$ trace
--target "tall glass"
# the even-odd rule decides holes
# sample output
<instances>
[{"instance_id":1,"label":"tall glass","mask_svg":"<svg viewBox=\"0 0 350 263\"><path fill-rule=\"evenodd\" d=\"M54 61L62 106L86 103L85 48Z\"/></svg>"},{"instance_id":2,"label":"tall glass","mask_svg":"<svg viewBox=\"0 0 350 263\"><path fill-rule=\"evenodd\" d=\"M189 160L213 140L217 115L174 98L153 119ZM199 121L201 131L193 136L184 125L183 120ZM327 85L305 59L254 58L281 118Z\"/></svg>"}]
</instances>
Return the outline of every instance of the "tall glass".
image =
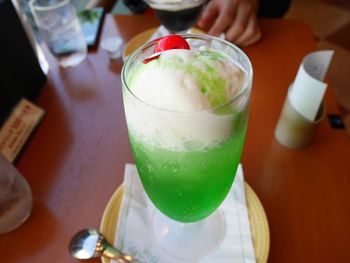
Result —
<instances>
[{"instance_id":1,"label":"tall glass","mask_svg":"<svg viewBox=\"0 0 350 263\"><path fill-rule=\"evenodd\" d=\"M81 63L87 57L87 45L82 30L76 11L70 0L31 0L30 5L34 18L42 36L46 43L50 51L56 58L61 66L64 67L75 66Z\"/></svg>"},{"instance_id":2,"label":"tall glass","mask_svg":"<svg viewBox=\"0 0 350 263\"><path fill-rule=\"evenodd\" d=\"M178 1L170 0L145 0L151 7L154 11L160 22L169 32L171 34L182 34L187 32L196 22L200 16L204 6L207 1L205 0L176 0Z\"/></svg>"},{"instance_id":3,"label":"tall glass","mask_svg":"<svg viewBox=\"0 0 350 263\"><path fill-rule=\"evenodd\" d=\"M215 242L220 242L225 230L225 223L220 215L213 213L224 200L232 185L241 155L245 137L248 115L248 109L252 80L252 67L248 58L241 50L231 43L214 37L202 35L183 35L193 49L204 46L223 52L245 73L245 81L238 94L227 103L210 109L191 112L182 112L160 109L141 100L128 87L128 75L130 71L147 57L152 54L155 43L146 44L132 55L124 65L122 72L123 96L126 119L132 149L141 181L147 194L156 207L161 211L154 216L154 230L156 238L163 239L162 243L168 251L172 251L175 244L177 253L181 250L187 258L194 253L201 254L203 250L208 251L215 246ZM195 248L189 246L187 242L181 244L181 240L190 240ZM174 238L164 236L174 233ZM203 238L203 233L207 233L207 238ZM204 244L205 240L209 240L209 244ZM161 230L168 229L165 234Z\"/></svg>"}]
</instances>

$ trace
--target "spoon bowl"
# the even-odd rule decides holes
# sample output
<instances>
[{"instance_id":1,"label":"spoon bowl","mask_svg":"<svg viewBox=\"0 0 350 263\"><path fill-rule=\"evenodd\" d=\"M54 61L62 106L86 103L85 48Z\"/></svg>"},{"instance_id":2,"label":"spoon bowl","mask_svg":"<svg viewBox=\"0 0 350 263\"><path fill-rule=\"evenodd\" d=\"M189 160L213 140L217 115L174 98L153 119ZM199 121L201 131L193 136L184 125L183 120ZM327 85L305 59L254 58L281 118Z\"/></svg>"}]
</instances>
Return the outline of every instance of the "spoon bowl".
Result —
<instances>
[{"instance_id":1,"label":"spoon bowl","mask_svg":"<svg viewBox=\"0 0 350 263\"><path fill-rule=\"evenodd\" d=\"M132 256L125 254L118 249L112 246L100 232L94 229L83 229L75 234L72 239L69 245L69 249L72 256L77 259L89 259L103 256L108 258L113 259L120 263L141 263Z\"/></svg>"}]
</instances>

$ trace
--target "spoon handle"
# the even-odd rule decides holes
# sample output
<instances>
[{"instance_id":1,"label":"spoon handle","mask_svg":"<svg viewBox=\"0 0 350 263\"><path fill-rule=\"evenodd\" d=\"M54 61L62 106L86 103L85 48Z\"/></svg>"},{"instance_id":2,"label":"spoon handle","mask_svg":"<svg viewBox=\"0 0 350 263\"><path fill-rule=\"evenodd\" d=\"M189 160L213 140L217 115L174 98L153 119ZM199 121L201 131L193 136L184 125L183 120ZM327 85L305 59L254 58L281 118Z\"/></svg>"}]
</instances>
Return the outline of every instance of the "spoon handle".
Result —
<instances>
[{"instance_id":1,"label":"spoon handle","mask_svg":"<svg viewBox=\"0 0 350 263\"><path fill-rule=\"evenodd\" d=\"M122 263L141 263L140 261L136 260L133 256L127 255L123 253L119 250L116 248L112 246L105 246L105 248L102 255L108 258L115 259L117 262Z\"/></svg>"},{"instance_id":2,"label":"spoon handle","mask_svg":"<svg viewBox=\"0 0 350 263\"><path fill-rule=\"evenodd\" d=\"M104 246L103 255L104 256L108 258L115 259L116 259L123 255L123 253L119 250L116 248L112 246L106 245L108 246Z\"/></svg>"}]
</instances>

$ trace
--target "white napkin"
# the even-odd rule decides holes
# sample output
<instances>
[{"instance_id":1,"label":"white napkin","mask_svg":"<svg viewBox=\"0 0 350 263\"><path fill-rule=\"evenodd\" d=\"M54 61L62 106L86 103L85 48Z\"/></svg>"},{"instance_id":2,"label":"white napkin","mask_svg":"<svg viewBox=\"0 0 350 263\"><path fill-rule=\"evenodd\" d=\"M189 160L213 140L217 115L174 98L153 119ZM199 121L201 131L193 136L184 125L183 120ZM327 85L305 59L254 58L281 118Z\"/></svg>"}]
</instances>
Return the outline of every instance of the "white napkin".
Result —
<instances>
[{"instance_id":1,"label":"white napkin","mask_svg":"<svg viewBox=\"0 0 350 263\"><path fill-rule=\"evenodd\" d=\"M169 35L169 31L162 25L158 27L158 28L151 36L148 40L147 42L149 42L155 39Z\"/></svg>"},{"instance_id":2,"label":"white napkin","mask_svg":"<svg viewBox=\"0 0 350 263\"><path fill-rule=\"evenodd\" d=\"M299 69L291 90L289 96L290 101L294 108L303 116L311 121L315 120L324 96L328 84L322 82L327 71L334 53L334 51L329 50L327 51L321 51L313 52L304 57Z\"/></svg>"},{"instance_id":3,"label":"white napkin","mask_svg":"<svg viewBox=\"0 0 350 263\"><path fill-rule=\"evenodd\" d=\"M169 35L171 33L162 25L161 24L158 28L151 36L146 42L149 42L155 39ZM192 34L197 33L195 32L194 32L192 28L190 29L185 33ZM223 35L223 39L225 39L225 35Z\"/></svg>"},{"instance_id":4,"label":"white napkin","mask_svg":"<svg viewBox=\"0 0 350 263\"><path fill-rule=\"evenodd\" d=\"M130 253L141 261L147 263L183 263L183 262L166 254L153 240L151 231L152 217L155 207L145 193L137 172L136 166L131 164L126 164L124 179L124 194L119 216L115 244L118 248L127 253ZM246 203L243 173L241 165L239 165L233 185L227 197L219 208L225 218L226 224L226 234L222 242L217 248L201 259L198 263L224 263L228 262L243 263L251 263L256 262L250 228L250 225Z\"/></svg>"}]
</instances>

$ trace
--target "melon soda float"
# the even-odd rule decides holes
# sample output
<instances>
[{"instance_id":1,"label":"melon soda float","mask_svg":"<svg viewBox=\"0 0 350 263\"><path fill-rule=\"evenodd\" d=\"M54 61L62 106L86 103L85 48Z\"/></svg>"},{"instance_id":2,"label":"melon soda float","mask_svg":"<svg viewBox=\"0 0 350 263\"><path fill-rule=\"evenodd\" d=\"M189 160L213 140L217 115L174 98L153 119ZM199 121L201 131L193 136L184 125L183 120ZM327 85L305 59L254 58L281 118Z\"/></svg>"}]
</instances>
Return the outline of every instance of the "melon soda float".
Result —
<instances>
[{"instance_id":1,"label":"melon soda float","mask_svg":"<svg viewBox=\"0 0 350 263\"><path fill-rule=\"evenodd\" d=\"M123 95L125 113L131 146L140 178L146 192L153 203L161 212L175 221L188 223L198 221L207 217L218 208L231 188L240 159L245 136L252 79L252 68L249 60L245 54L233 44L217 38L203 35L172 35L152 41L137 51L126 61L122 71Z\"/></svg>"}]
</instances>

